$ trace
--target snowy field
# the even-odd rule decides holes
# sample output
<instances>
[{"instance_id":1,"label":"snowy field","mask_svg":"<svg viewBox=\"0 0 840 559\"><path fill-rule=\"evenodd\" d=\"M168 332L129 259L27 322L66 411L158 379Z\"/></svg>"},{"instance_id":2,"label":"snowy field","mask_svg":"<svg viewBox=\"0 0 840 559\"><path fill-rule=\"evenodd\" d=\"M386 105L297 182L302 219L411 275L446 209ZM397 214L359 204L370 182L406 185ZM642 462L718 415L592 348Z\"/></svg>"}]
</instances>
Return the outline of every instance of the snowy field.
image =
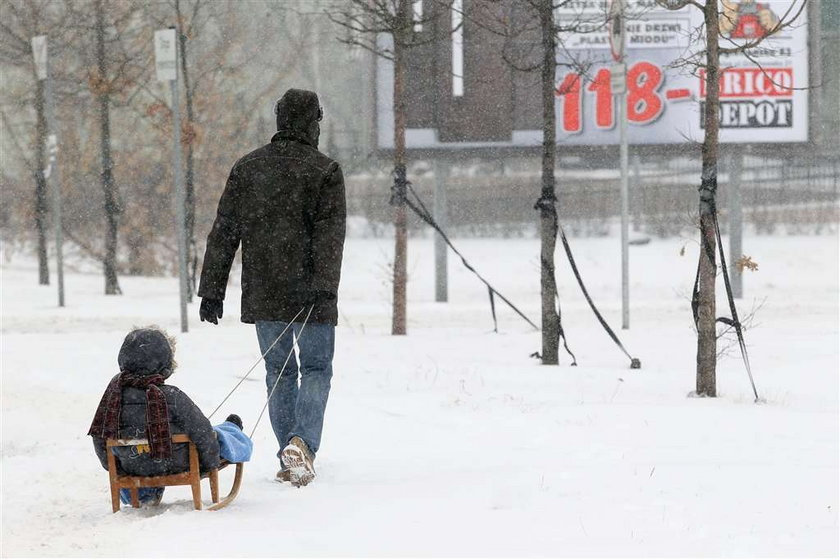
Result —
<instances>
[{"instance_id":1,"label":"snowy field","mask_svg":"<svg viewBox=\"0 0 840 559\"><path fill-rule=\"evenodd\" d=\"M544 367L528 355L540 349L540 335L510 311L497 305L500 333L494 334L486 290L454 257L450 259L450 303L434 303L432 240L410 241L409 336L390 337L389 268L391 240L349 239L346 246L333 386L315 484L301 490L274 482L276 446L267 416L260 422L239 498L222 512L193 511L188 488L169 488L160 507L111 513L107 474L99 465L86 432L106 382L117 372L117 350L130 327L156 323L178 334L177 286L172 278L121 278L123 297L104 297L102 274L71 272L66 276L67 308L57 309L55 287L38 287L34 262L17 254L2 263L2 556L510 556L838 556L838 364L838 237L815 237L747 237L743 246L760 270L746 273L742 314L758 309L747 337L757 388L767 403L756 405L736 346L719 364L717 399L687 398L694 387L694 338L689 303L698 250L694 240L659 240L631 248L631 330L618 332L630 352L642 360L643 370L633 370L590 313L561 254L557 253L564 326L580 366L573 369L564 353L559 367ZM209 414L259 356L253 327L238 322L238 278L231 287L221 326L198 323L198 303L190 305L191 332L178 335L178 372L171 378ZM538 323L538 240L456 240L457 245L486 278ZM582 273L602 311L614 327L620 327L620 249L616 238L572 240ZM238 412L250 431L264 403L264 371L260 365L213 420Z\"/></svg>"}]
</instances>

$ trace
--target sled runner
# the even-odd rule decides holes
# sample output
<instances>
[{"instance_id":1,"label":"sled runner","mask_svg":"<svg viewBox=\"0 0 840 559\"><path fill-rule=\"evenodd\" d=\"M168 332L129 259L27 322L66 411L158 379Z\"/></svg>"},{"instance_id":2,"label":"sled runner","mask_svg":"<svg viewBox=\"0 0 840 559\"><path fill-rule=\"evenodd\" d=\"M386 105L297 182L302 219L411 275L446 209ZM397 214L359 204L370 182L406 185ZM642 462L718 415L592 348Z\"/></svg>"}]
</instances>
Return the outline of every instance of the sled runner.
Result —
<instances>
[{"instance_id":1,"label":"sled runner","mask_svg":"<svg viewBox=\"0 0 840 559\"><path fill-rule=\"evenodd\" d=\"M243 468L243 462L231 463L222 460L219 468L211 470L202 476L199 467L198 450L186 434L177 434L172 436L172 443L188 443L190 467L187 471L175 474L159 476L134 476L120 474L117 469L116 458L110 448L124 446L149 445L148 439L107 439L106 444L112 506L114 514L120 510L120 489L129 489L133 508L139 506L139 487L158 487L187 485L191 486L195 510L202 510L201 493L201 477L208 477L210 482L211 497L213 504L207 510L215 511L223 508L230 504L236 497L240 488ZM230 493L220 501L218 487L218 471L232 464L236 466L235 475Z\"/></svg>"}]
</instances>

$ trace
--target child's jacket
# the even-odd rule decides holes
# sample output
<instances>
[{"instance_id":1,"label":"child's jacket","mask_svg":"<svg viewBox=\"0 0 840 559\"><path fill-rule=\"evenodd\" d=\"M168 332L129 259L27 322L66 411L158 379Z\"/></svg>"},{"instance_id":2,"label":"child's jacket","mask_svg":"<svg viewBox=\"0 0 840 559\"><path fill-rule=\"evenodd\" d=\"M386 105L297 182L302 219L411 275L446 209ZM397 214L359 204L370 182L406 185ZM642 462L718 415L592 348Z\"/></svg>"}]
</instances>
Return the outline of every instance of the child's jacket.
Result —
<instances>
[{"instance_id":1,"label":"child's jacket","mask_svg":"<svg viewBox=\"0 0 840 559\"><path fill-rule=\"evenodd\" d=\"M173 385L161 385L161 389L165 394L170 421L170 429L172 434L186 433L196 445L198 450L201 470L206 471L219 466L219 445L214 431L209 421L187 395ZM153 460L147 447L120 447L113 449L120 469L124 474L145 476L164 475L189 470L188 446L184 444L173 445L172 458ZM143 389L127 387L122 390L122 401L119 432L120 438L146 438L146 396ZM105 439L94 436L93 441L96 453L104 468L108 469Z\"/></svg>"},{"instance_id":2,"label":"child's jacket","mask_svg":"<svg viewBox=\"0 0 840 559\"><path fill-rule=\"evenodd\" d=\"M169 453L171 435L186 433L197 447L201 470L206 471L219 466L219 444L209 421L189 397L174 386L163 384L175 369L173 341L157 328L135 329L127 335L119 353L118 360L121 374L113 378L103 396L88 434L92 436L96 453L103 467L108 469L105 436L116 436L122 439L151 438L160 457L154 458L149 445L112 448L119 468L123 474L145 476L166 475L189 470L188 444L173 444ZM148 426L152 426L153 432L147 433ZM146 384L146 389L135 387Z\"/></svg>"}]
</instances>

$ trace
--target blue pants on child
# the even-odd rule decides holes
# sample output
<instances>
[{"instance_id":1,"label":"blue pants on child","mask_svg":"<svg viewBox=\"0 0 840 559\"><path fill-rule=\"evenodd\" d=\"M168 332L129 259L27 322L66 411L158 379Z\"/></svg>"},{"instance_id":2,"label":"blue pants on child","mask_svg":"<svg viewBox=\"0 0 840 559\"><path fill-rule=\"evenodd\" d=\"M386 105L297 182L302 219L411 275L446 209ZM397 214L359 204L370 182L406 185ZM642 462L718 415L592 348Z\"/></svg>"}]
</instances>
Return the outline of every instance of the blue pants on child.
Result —
<instances>
[{"instance_id":1,"label":"blue pants on child","mask_svg":"<svg viewBox=\"0 0 840 559\"><path fill-rule=\"evenodd\" d=\"M220 457L232 463L249 461L252 453L253 444L250 438L237 426L230 422L226 421L213 427L216 433L220 448ZM138 490L140 504L145 504L159 500L164 491L165 487L143 487ZM131 504L130 491L126 489L120 489L120 499L123 504Z\"/></svg>"}]
</instances>

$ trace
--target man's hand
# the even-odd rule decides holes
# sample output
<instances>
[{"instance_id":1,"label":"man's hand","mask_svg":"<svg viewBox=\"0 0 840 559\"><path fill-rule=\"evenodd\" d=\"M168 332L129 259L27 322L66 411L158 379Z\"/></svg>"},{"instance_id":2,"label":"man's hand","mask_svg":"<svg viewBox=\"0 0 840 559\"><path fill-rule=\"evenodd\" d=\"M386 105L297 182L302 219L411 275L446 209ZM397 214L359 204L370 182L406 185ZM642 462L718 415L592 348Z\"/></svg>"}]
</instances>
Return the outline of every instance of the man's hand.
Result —
<instances>
[{"instance_id":1,"label":"man's hand","mask_svg":"<svg viewBox=\"0 0 840 559\"><path fill-rule=\"evenodd\" d=\"M219 299L203 298L200 307L200 320L209 322L214 324L218 324L218 319L221 319L223 315L223 301Z\"/></svg>"}]
</instances>

